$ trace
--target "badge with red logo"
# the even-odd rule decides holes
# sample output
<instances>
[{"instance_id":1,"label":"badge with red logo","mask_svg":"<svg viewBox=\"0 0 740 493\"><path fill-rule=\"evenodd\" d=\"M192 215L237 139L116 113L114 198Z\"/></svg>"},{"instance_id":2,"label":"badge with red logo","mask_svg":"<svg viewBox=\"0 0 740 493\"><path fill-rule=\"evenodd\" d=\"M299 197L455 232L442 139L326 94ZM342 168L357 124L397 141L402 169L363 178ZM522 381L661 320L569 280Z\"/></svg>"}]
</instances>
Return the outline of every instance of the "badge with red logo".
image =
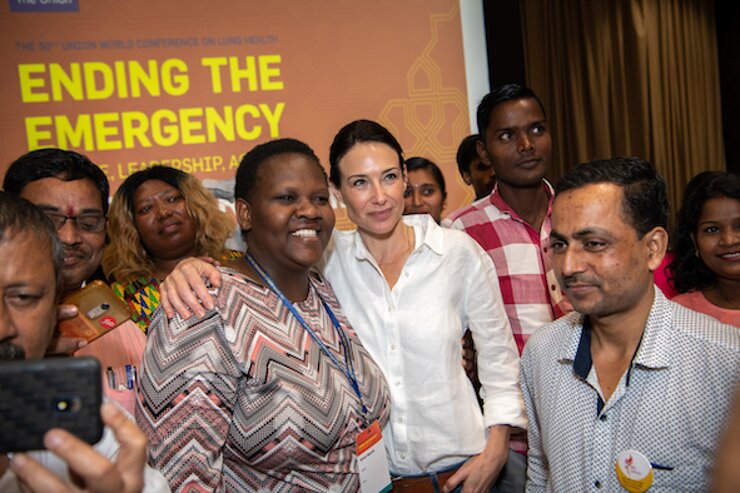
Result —
<instances>
[{"instance_id":1,"label":"badge with red logo","mask_svg":"<svg viewBox=\"0 0 740 493\"><path fill-rule=\"evenodd\" d=\"M616 465L616 472L618 480L624 489L632 493L642 493L648 490L652 484L653 480L653 466L645 455L636 450L627 450L620 453L617 458Z\"/></svg>"}]
</instances>

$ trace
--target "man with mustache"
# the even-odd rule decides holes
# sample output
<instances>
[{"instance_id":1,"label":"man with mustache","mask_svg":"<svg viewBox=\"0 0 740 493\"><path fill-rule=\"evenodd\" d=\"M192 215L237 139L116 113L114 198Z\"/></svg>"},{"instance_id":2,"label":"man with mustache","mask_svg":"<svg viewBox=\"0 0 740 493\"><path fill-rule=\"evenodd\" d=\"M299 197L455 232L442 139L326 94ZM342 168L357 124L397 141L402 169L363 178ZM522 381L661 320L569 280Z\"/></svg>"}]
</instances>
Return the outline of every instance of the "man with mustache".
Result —
<instances>
[{"instance_id":1,"label":"man with mustache","mask_svg":"<svg viewBox=\"0 0 740 493\"><path fill-rule=\"evenodd\" d=\"M6 173L3 186L5 191L18 195L39 207L50 219L56 228L64 249L61 299L84 286L89 281L103 277L100 267L105 241L109 191L108 181L103 171L86 157L76 152L53 148L32 151L20 157L10 165ZM124 383L123 387L110 388L106 379L106 392L129 412L133 412L135 396L133 389L127 389L125 365L139 366L146 341L145 336L130 320L84 347L84 342L76 340L58 340L54 346L55 352L73 353L77 356L93 356L99 359L104 370L110 367L118 383Z\"/></svg>"},{"instance_id":2,"label":"man with mustache","mask_svg":"<svg viewBox=\"0 0 740 493\"><path fill-rule=\"evenodd\" d=\"M565 175L557 185L552 216L551 246L557 279L576 311L536 331L524 349L521 365L521 384L529 420L528 491L635 491L708 491L711 467L722 426L731 408L733 392L740 378L740 330L667 300L653 282L653 271L660 266L668 245L666 184L652 165L638 158L616 158L582 164Z\"/></svg>"},{"instance_id":3,"label":"man with mustache","mask_svg":"<svg viewBox=\"0 0 740 493\"><path fill-rule=\"evenodd\" d=\"M0 192L0 272L0 365L4 360L42 358L51 340L55 325L58 296L61 288L64 251L52 224L45 215L30 203L12 194ZM7 493L26 491L43 492L76 490L75 486L80 486L91 492L164 492L170 490L161 474L146 466L146 439L137 426L112 404L106 403L101 409L101 416L106 427L103 437L94 447L60 429L50 430L45 436L44 441L48 451L13 454L12 460L0 455L0 491Z\"/></svg>"}]
</instances>

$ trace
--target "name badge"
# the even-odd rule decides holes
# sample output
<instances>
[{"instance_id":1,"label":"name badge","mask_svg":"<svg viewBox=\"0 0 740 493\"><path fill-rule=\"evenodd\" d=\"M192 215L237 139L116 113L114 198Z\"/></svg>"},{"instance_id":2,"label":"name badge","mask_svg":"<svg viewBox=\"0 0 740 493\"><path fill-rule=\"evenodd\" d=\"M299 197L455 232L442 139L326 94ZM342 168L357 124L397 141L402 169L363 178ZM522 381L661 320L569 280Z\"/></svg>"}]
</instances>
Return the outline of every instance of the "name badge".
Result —
<instances>
[{"instance_id":1,"label":"name badge","mask_svg":"<svg viewBox=\"0 0 740 493\"><path fill-rule=\"evenodd\" d=\"M357 461L360 479L361 493L383 493L392 491L392 486L386 453L381 430L377 420L359 434L356 441Z\"/></svg>"},{"instance_id":2,"label":"name badge","mask_svg":"<svg viewBox=\"0 0 740 493\"><path fill-rule=\"evenodd\" d=\"M617 455L616 470L617 477L623 488L632 493L642 493L648 490L652 484L653 480L653 468L647 457L643 454L636 450L626 450Z\"/></svg>"}]
</instances>

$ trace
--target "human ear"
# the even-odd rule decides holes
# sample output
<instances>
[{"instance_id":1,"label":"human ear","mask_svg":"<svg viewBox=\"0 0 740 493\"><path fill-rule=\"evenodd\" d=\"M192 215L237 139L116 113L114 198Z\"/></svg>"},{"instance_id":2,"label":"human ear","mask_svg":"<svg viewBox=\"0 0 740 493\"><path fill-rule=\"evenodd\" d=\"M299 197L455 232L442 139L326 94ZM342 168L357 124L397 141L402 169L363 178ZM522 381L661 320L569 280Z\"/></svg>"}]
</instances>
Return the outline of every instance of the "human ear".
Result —
<instances>
[{"instance_id":1,"label":"human ear","mask_svg":"<svg viewBox=\"0 0 740 493\"><path fill-rule=\"evenodd\" d=\"M696 252L698 252L698 248L696 240L695 235L694 233L690 233L690 238L693 246Z\"/></svg>"},{"instance_id":2,"label":"human ear","mask_svg":"<svg viewBox=\"0 0 740 493\"><path fill-rule=\"evenodd\" d=\"M657 270L660 266L666 254L669 240L669 235L665 228L658 226L649 231L644 237L648 250L648 266L651 271Z\"/></svg>"},{"instance_id":3,"label":"human ear","mask_svg":"<svg viewBox=\"0 0 740 493\"><path fill-rule=\"evenodd\" d=\"M331 201L331 205L333 209L340 208L346 208L343 199L342 195L338 188L332 183L330 183L329 187L331 195L332 200Z\"/></svg>"},{"instance_id":4,"label":"human ear","mask_svg":"<svg viewBox=\"0 0 740 493\"><path fill-rule=\"evenodd\" d=\"M251 230L251 208L248 202L241 198L237 198L235 203L236 217L238 223L242 231L247 231Z\"/></svg>"},{"instance_id":5,"label":"human ear","mask_svg":"<svg viewBox=\"0 0 740 493\"><path fill-rule=\"evenodd\" d=\"M462 175L463 180L468 186L472 186L472 180L471 176L469 172L463 172Z\"/></svg>"},{"instance_id":6,"label":"human ear","mask_svg":"<svg viewBox=\"0 0 740 493\"><path fill-rule=\"evenodd\" d=\"M488 165L492 166L491 160L482 140L476 140L476 148L478 155L483 162Z\"/></svg>"}]
</instances>

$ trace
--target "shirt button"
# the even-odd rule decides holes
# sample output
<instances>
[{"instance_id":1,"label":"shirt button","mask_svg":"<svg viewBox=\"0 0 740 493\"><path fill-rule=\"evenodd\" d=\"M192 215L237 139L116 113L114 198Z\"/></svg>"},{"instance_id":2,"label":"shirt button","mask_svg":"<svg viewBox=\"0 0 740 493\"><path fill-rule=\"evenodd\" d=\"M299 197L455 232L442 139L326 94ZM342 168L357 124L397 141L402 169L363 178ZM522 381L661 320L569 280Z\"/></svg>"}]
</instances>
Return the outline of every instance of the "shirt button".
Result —
<instances>
[{"instance_id":1,"label":"shirt button","mask_svg":"<svg viewBox=\"0 0 740 493\"><path fill-rule=\"evenodd\" d=\"M608 415L604 414L602 415L601 415L599 419L603 422L607 420L607 416Z\"/></svg>"},{"instance_id":2,"label":"shirt button","mask_svg":"<svg viewBox=\"0 0 740 493\"><path fill-rule=\"evenodd\" d=\"M596 488L600 488L602 487L602 483L598 480L596 480L595 482L594 480L594 485Z\"/></svg>"},{"instance_id":3,"label":"shirt button","mask_svg":"<svg viewBox=\"0 0 740 493\"><path fill-rule=\"evenodd\" d=\"M410 274L408 273L410 272L404 272L404 277L407 277L408 278Z\"/></svg>"},{"instance_id":4,"label":"shirt button","mask_svg":"<svg viewBox=\"0 0 740 493\"><path fill-rule=\"evenodd\" d=\"M403 423L403 418L401 417L400 416L397 420L398 423Z\"/></svg>"},{"instance_id":5,"label":"shirt button","mask_svg":"<svg viewBox=\"0 0 740 493\"><path fill-rule=\"evenodd\" d=\"M391 344L390 349L393 351L395 351L396 347L395 344Z\"/></svg>"},{"instance_id":6,"label":"shirt button","mask_svg":"<svg viewBox=\"0 0 740 493\"><path fill-rule=\"evenodd\" d=\"M550 286L552 291L555 291L556 290L556 286L557 285L553 284Z\"/></svg>"},{"instance_id":7,"label":"shirt button","mask_svg":"<svg viewBox=\"0 0 740 493\"><path fill-rule=\"evenodd\" d=\"M396 386L399 386L400 385L400 381L398 380L397 380L394 382Z\"/></svg>"},{"instance_id":8,"label":"shirt button","mask_svg":"<svg viewBox=\"0 0 740 493\"><path fill-rule=\"evenodd\" d=\"M406 454L402 453L401 455L400 453L400 458L405 460L406 458Z\"/></svg>"}]
</instances>

